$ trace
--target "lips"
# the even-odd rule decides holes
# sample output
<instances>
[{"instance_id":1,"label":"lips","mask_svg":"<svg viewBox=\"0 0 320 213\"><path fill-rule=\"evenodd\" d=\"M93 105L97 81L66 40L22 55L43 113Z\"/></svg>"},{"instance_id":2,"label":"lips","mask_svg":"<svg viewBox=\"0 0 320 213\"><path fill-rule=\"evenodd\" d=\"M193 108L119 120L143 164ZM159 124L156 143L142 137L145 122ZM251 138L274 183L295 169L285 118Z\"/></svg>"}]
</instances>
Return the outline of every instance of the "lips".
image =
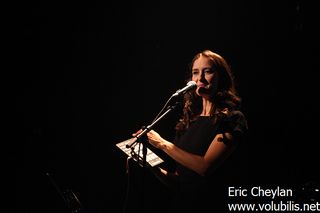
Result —
<instances>
[{"instance_id":1,"label":"lips","mask_svg":"<svg viewBox=\"0 0 320 213\"><path fill-rule=\"evenodd\" d=\"M204 84L200 84L196 86L200 87L206 87L206 85Z\"/></svg>"},{"instance_id":2,"label":"lips","mask_svg":"<svg viewBox=\"0 0 320 213\"><path fill-rule=\"evenodd\" d=\"M210 88L210 85L208 84L199 84L198 86L199 88L208 89Z\"/></svg>"}]
</instances>

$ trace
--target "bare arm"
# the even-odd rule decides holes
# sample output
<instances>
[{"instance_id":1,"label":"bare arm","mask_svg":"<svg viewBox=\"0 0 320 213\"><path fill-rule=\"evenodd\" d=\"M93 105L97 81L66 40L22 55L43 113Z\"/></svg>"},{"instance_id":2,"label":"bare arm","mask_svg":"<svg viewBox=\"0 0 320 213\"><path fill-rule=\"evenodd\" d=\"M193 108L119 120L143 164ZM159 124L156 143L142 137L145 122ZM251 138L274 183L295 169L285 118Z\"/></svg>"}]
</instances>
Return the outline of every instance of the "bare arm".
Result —
<instances>
[{"instance_id":1,"label":"bare arm","mask_svg":"<svg viewBox=\"0 0 320 213\"><path fill-rule=\"evenodd\" d=\"M203 176L205 175L209 168L215 168L219 166L232 152L235 148L235 144L232 140L232 136L229 134L218 134L213 140L204 156L196 155L185 151L176 146L172 143L162 138L158 133L153 130L147 133L149 141L153 146L162 150L179 163L190 169ZM231 143L223 143L223 140L231 141Z\"/></svg>"}]
</instances>

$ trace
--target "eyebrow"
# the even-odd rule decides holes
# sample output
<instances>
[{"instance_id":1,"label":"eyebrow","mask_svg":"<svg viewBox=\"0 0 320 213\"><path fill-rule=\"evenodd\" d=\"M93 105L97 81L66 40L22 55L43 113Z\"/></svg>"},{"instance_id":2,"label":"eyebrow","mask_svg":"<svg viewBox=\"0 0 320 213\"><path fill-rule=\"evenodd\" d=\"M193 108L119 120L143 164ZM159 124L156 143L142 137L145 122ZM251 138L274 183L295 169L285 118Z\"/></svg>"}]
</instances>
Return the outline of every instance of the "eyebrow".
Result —
<instances>
[{"instance_id":1,"label":"eyebrow","mask_svg":"<svg viewBox=\"0 0 320 213\"><path fill-rule=\"evenodd\" d=\"M205 67L201 70L209 69L213 69L213 67ZM199 68L194 68L196 69L192 69L192 71L197 70L199 70Z\"/></svg>"}]
</instances>

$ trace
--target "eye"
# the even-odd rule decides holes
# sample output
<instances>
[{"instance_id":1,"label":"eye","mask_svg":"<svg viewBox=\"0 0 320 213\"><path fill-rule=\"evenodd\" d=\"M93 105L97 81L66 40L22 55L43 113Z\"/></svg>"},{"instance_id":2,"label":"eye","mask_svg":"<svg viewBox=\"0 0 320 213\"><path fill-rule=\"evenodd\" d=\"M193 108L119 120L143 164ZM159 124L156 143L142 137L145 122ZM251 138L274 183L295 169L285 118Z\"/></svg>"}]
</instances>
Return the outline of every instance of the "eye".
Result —
<instances>
[{"instance_id":1,"label":"eye","mask_svg":"<svg viewBox=\"0 0 320 213\"><path fill-rule=\"evenodd\" d=\"M215 71L211 68L208 68L204 70L204 73L209 74L215 73L213 72Z\"/></svg>"},{"instance_id":2,"label":"eye","mask_svg":"<svg viewBox=\"0 0 320 213\"><path fill-rule=\"evenodd\" d=\"M196 75L200 73L198 72L200 71L194 70L192 71L192 75Z\"/></svg>"}]
</instances>

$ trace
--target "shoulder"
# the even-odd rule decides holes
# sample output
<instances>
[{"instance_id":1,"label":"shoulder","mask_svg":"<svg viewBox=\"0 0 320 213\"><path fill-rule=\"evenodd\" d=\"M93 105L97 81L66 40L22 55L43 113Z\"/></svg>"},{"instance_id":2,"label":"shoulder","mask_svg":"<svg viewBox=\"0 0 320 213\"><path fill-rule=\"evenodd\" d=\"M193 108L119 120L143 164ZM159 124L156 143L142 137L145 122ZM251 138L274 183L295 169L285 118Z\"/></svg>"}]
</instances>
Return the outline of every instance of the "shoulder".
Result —
<instances>
[{"instance_id":1,"label":"shoulder","mask_svg":"<svg viewBox=\"0 0 320 213\"><path fill-rule=\"evenodd\" d=\"M223 120L222 121L222 128L226 131L236 132L240 132L245 133L248 128L247 120L243 112L239 110L224 110L223 112L225 115Z\"/></svg>"},{"instance_id":2,"label":"shoulder","mask_svg":"<svg viewBox=\"0 0 320 213\"><path fill-rule=\"evenodd\" d=\"M244 114L241 110L233 110L225 109L221 111L222 113L223 114L224 114L223 118L224 118L223 120L233 121L240 120L245 120L246 122L246 118Z\"/></svg>"},{"instance_id":3,"label":"shoulder","mask_svg":"<svg viewBox=\"0 0 320 213\"><path fill-rule=\"evenodd\" d=\"M239 110L232 110L227 113L227 118L230 119L237 119L246 120L246 118L243 112Z\"/></svg>"}]
</instances>

